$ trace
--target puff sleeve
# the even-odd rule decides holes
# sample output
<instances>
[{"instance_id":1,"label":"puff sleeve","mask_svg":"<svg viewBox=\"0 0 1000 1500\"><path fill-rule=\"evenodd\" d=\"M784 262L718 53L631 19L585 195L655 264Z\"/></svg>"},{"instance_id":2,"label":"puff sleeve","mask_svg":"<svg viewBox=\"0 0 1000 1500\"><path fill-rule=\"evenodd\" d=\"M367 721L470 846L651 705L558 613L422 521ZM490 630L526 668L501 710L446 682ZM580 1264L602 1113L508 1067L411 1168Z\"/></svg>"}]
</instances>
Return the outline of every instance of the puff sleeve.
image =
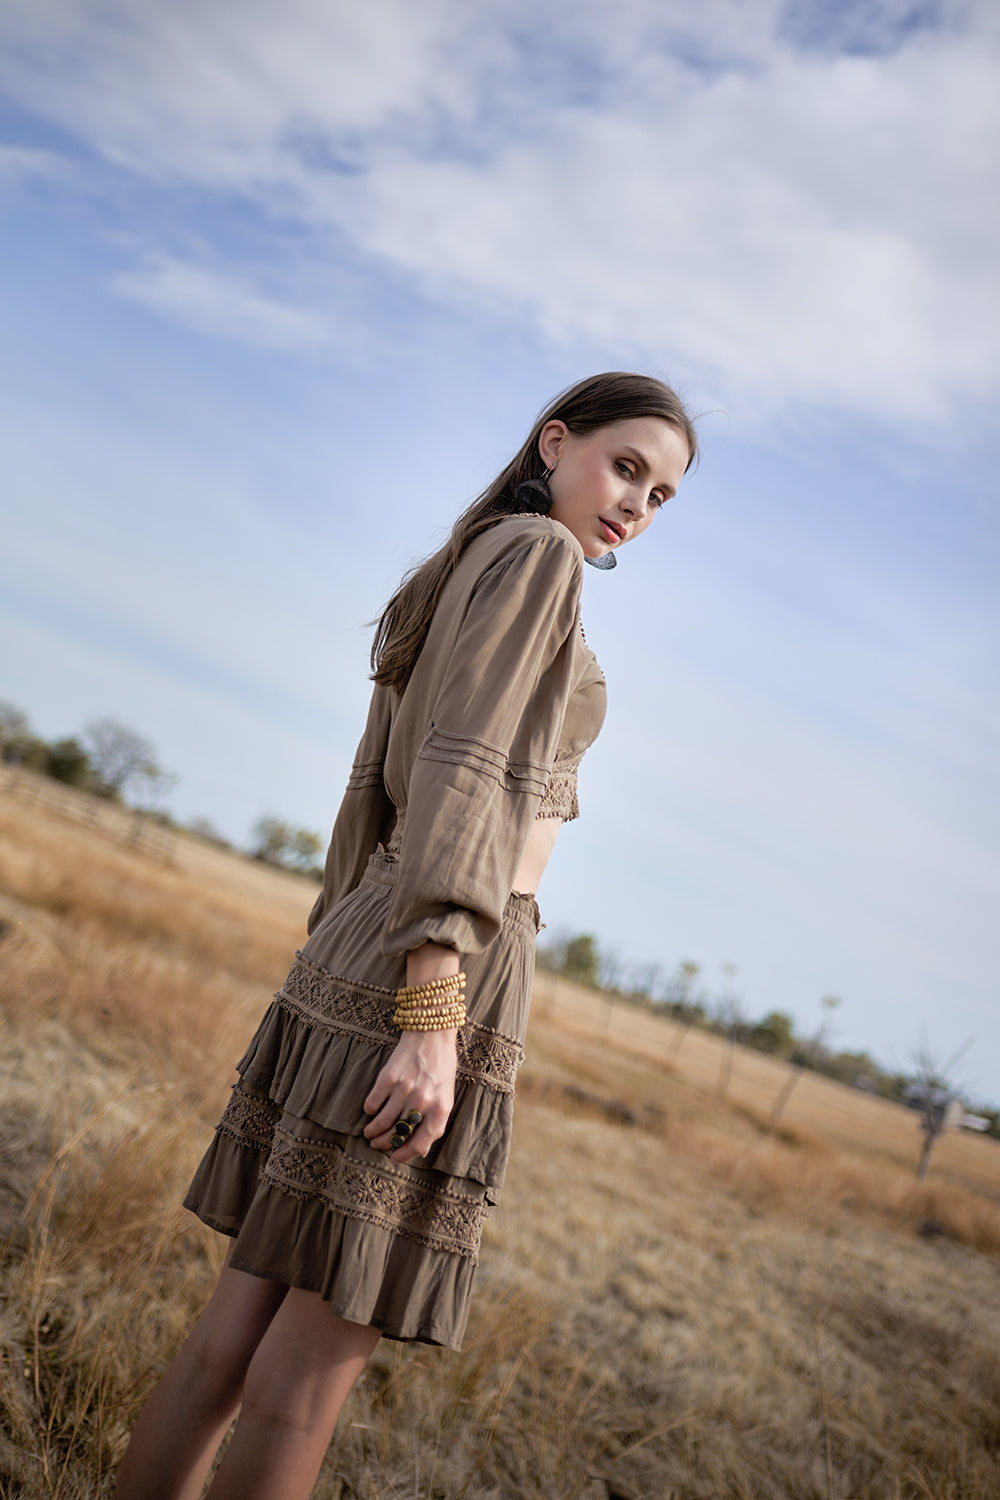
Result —
<instances>
[{"instance_id":1,"label":"puff sleeve","mask_svg":"<svg viewBox=\"0 0 1000 1500\"><path fill-rule=\"evenodd\" d=\"M398 878L383 934L383 952L394 956L433 940L469 954L483 949L498 935L512 882L554 764L573 681L583 558L576 540L554 530L544 535L533 532L483 572L446 639L427 644L406 692L422 686L416 680L426 657L434 679L426 696L420 744L408 772Z\"/></svg>"}]
</instances>

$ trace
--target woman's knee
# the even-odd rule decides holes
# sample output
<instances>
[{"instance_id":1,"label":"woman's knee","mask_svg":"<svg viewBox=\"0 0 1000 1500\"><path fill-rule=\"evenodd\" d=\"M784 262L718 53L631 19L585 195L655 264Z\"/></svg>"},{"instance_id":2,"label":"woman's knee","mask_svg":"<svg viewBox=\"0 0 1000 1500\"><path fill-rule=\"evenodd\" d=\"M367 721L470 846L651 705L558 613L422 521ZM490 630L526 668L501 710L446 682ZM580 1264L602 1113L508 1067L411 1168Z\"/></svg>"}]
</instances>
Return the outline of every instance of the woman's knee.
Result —
<instances>
[{"instance_id":1,"label":"woman's knee","mask_svg":"<svg viewBox=\"0 0 1000 1500\"><path fill-rule=\"evenodd\" d=\"M193 1328L182 1353L191 1378L197 1381L207 1393L218 1391L219 1395L239 1398L250 1362L284 1298L287 1288L227 1268L223 1270L213 1296Z\"/></svg>"},{"instance_id":2,"label":"woman's knee","mask_svg":"<svg viewBox=\"0 0 1000 1500\"><path fill-rule=\"evenodd\" d=\"M243 1407L264 1420L304 1431L334 1421L342 1403L363 1370L380 1337L377 1329L342 1320L317 1294L292 1290L251 1359L243 1391Z\"/></svg>"}]
</instances>

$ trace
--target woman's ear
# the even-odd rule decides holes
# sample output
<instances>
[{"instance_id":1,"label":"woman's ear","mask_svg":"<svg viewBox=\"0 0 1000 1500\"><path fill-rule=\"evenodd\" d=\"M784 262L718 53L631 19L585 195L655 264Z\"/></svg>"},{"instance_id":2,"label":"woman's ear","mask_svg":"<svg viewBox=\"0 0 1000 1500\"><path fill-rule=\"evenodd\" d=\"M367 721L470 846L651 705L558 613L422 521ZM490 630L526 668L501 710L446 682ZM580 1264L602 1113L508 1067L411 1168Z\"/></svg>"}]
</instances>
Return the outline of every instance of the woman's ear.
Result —
<instances>
[{"instance_id":1,"label":"woman's ear","mask_svg":"<svg viewBox=\"0 0 1000 1500\"><path fill-rule=\"evenodd\" d=\"M544 425L539 434L538 443L538 450L545 468L551 471L556 468L561 449L569 430L564 422L558 419L552 419Z\"/></svg>"}]
</instances>

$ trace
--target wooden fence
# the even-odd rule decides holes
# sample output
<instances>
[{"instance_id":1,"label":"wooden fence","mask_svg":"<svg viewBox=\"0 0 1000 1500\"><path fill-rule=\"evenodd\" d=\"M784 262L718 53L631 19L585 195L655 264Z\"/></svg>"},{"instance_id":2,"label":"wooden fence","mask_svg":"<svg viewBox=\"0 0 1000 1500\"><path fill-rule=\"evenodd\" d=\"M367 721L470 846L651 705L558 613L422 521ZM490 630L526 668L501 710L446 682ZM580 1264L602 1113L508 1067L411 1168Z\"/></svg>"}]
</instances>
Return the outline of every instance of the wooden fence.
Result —
<instances>
[{"instance_id":1,"label":"wooden fence","mask_svg":"<svg viewBox=\"0 0 1000 1500\"><path fill-rule=\"evenodd\" d=\"M173 862L176 850L176 838L173 832L146 814L65 784L45 775L16 766L0 763L0 796L10 796L24 803L38 805L97 830L110 837L166 862Z\"/></svg>"}]
</instances>

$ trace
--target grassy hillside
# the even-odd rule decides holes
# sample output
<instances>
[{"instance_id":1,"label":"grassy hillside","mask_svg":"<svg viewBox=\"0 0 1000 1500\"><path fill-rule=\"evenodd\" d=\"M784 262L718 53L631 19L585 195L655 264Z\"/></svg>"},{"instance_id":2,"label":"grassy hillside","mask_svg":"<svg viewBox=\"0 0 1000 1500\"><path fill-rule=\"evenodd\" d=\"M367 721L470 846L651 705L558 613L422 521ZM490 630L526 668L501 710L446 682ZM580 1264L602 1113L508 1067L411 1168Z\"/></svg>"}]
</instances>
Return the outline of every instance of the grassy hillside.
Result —
<instances>
[{"instance_id":1,"label":"grassy hillside","mask_svg":"<svg viewBox=\"0 0 1000 1500\"><path fill-rule=\"evenodd\" d=\"M967 1135L939 1141L927 1183L914 1182L918 1135L912 1113L805 1075L775 1128L768 1117L786 1075L782 1063L738 1048L727 1096L718 1098L719 1042L540 976L508 1190L487 1231L478 1297L462 1354L385 1345L351 1399L316 1493L320 1500L609 1500L925 1497L929 1500L985 1500L1000 1493L1000 1143ZM210 1288L224 1245L176 1206L226 1098L232 1063L286 968L316 888L178 836L171 848L141 847L57 811L0 794L0 1248L0 1495L67 1499L103 1495L137 1408Z\"/></svg>"}]
</instances>

